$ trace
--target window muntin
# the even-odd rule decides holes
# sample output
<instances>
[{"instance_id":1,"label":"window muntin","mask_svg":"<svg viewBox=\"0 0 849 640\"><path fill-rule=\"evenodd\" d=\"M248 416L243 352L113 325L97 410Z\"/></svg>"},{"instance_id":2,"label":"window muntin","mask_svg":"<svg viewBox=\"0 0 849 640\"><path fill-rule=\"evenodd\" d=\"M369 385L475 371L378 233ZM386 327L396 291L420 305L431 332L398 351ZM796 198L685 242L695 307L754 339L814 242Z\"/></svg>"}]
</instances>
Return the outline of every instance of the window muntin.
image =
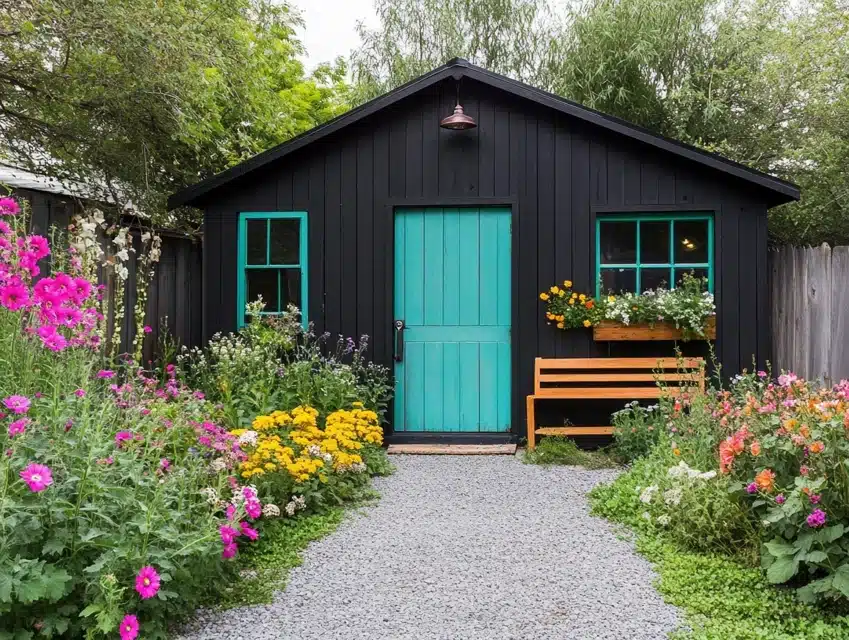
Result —
<instances>
[{"instance_id":1,"label":"window muntin","mask_svg":"<svg viewBox=\"0 0 849 640\"><path fill-rule=\"evenodd\" d=\"M266 306L262 313L271 315L283 313L291 302L300 308L305 326L307 322L307 219L305 212L243 212L240 216L239 224L237 312L237 323L241 328L248 320L244 306L261 295Z\"/></svg>"},{"instance_id":2,"label":"window muntin","mask_svg":"<svg viewBox=\"0 0 849 640\"><path fill-rule=\"evenodd\" d=\"M708 279L708 289L713 292L713 216L708 214L677 213L666 215L599 214L596 221L596 295L608 292L640 292L660 286L673 287L680 283L684 272Z\"/></svg>"}]
</instances>

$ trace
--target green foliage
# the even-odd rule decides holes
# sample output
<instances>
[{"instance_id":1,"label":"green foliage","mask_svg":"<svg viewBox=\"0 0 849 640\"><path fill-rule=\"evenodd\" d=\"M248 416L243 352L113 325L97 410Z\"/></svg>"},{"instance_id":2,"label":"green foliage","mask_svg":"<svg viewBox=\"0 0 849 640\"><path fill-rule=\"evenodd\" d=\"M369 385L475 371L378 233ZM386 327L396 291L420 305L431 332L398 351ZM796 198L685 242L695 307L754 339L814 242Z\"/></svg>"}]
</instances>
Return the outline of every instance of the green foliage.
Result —
<instances>
[{"instance_id":1,"label":"green foliage","mask_svg":"<svg viewBox=\"0 0 849 640\"><path fill-rule=\"evenodd\" d=\"M343 520L345 511L342 507L336 506L319 513L310 514L291 519L280 519L263 528L263 543L250 548L242 557L239 563L242 579L227 588L222 598L215 600L213 604L227 608L271 603L274 592L285 588L288 575L291 569L302 564L302 551L313 541L325 537L334 531Z\"/></svg>"},{"instance_id":2,"label":"green foliage","mask_svg":"<svg viewBox=\"0 0 849 640\"><path fill-rule=\"evenodd\" d=\"M637 549L654 563L659 577L656 586L667 602L681 608L685 615L684 628L671 636L677 640L792 640L797 638L840 639L849 634L849 618L801 603L788 591L770 586L760 569L751 567L751 557L738 552L733 554L720 553L698 543L698 533L711 530L706 520L694 515L680 527L667 528L660 525L655 517L645 517L651 508L639 499L645 488L665 481L670 467L678 458L661 444L649 457L642 458L611 484L598 486L591 493L592 512L632 528L637 534ZM693 493L694 503L681 503L682 511L701 502L704 506L711 497ZM705 482L700 487L714 487L713 500L722 500L721 486ZM681 536L690 527L689 535ZM712 519L718 514L707 516Z\"/></svg>"},{"instance_id":3,"label":"green foliage","mask_svg":"<svg viewBox=\"0 0 849 640\"><path fill-rule=\"evenodd\" d=\"M648 455L658 443L662 437L665 430L657 425L653 417L654 412L661 410L659 404L646 407L641 406L635 401L630 403L623 409L613 414L612 418L614 430L615 447L617 454L627 461L632 461Z\"/></svg>"},{"instance_id":4,"label":"green foliage","mask_svg":"<svg viewBox=\"0 0 849 640\"><path fill-rule=\"evenodd\" d=\"M526 463L540 465L565 465L580 466L590 469L615 468L619 465L615 459L603 451L588 451L580 449L572 439L559 436L548 436L540 440L535 449L525 453L523 460Z\"/></svg>"},{"instance_id":5,"label":"green foliage","mask_svg":"<svg viewBox=\"0 0 849 640\"><path fill-rule=\"evenodd\" d=\"M369 95L398 85L456 55L586 105L798 183L802 187L803 200L772 211L770 230L774 241L802 244L826 242L849 244L849 186L845 167L849 161L849 85L844 80L849 57L849 13L839 0L593 0L565 5L563 21L549 14L543 1L440 2L433 0L382 0L379 5L380 29L362 32L362 45L352 61L358 94Z\"/></svg>"},{"instance_id":6,"label":"green foliage","mask_svg":"<svg viewBox=\"0 0 849 640\"><path fill-rule=\"evenodd\" d=\"M0 14L0 101L2 152L7 159L39 173L84 183L87 195L123 205L130 201L163 223L176 222L165 216L165 197L174 190L222 170L322 122L346 109L345 64L339 61L307 75L297 57L303 49L294 32L302 23L287 3L264 0L124 0L120 2L48 0L25 0L1 3Z\"/></svg>"},{"instance_id":7,"label":"green foliage","mask_svg":"<svg viewBox=\"0 0 849 640\"><path fill-rule=\"evenodd\" d=\"M254 314L251 321L236 334L215 335L205 348L184 349L177 359L180 369L193 386L204 391L210 400L220 404L227 424L232 428L249 426L256 416L301 405L315 407L323 417L338 409L360 402L384 419L393 391L391 375L387 369L368 360L365 355L368 345L368 336L362 336L358 342L340 336L334 346L327 345L329 334L316 336L311 325L306 332L302 327L298 309L290 305L288 312L280 317Z\"/></svg>"}]
</instances>

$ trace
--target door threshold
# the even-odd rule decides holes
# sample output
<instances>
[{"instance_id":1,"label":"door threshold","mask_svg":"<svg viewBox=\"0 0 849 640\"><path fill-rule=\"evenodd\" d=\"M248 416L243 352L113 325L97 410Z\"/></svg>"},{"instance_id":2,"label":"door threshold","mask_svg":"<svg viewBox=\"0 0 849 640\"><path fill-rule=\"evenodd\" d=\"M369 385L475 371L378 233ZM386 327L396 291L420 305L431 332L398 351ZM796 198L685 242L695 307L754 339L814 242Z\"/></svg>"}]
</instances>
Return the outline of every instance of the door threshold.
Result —
<instances>
[{"instance_id":1,"label":"door threshold","mask_svg":"<svg viewBox=\"0 0 849 640\"><path fill-rule=\"evenodd\" d=\"M476 445L499 445L512 444L516 442L516 435L510 432L440 432L430 431L426 432L396 431L387 435L386 442L391 445L402 444L437 444L442 445L453 444Z\"/></svg>"},{"instance_id":2,"label":"door threshold","mask_svg":"<svg viewBox=\"0 0 849 640\"><path fill-rule=\"evenodd\" d=\"M389 446L387 453L391 455L401 454L414 455L515 455L517 444L394 444Z\"/></svg>"}]
</instances>

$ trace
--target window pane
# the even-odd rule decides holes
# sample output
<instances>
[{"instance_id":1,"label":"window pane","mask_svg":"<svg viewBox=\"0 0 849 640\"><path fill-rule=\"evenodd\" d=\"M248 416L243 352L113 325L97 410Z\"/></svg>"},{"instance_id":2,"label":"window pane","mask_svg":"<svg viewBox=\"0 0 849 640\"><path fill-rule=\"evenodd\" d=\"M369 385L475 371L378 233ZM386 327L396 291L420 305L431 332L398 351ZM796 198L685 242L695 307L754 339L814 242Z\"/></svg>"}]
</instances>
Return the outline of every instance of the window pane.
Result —
<instances>
[{"instance_id":1,"label":"window pane","mask_svg":"<svg viewBox=\"0 0 849 640\"><path fill-rule=\"evenodd\" d=\"M636 263L636 222L601 222L599 226L601 256L600 254L600 264L631 264Z\"/></svg>"},{"instance_id":2,"label":"window pane","mask_svg":"<svg viewBox=\"0 0 849 640\"><path fill-rule=\"evenodd\" d=\"M275 312L280 310L278 296L278 270L274 269L250 269L246 271L247 287L247 292L246 303L254 302L261 295L265 305L264 311L269 312Z\"/></svg>"},{"instance_id":3,"label":"window pane","mask_svg":"<svg viewBox=\"0 0 849 640\"><path fill-rule=\"evenodd\" d=\"M674 222L675 240L675 263L708 263L708 221L703 220L697 221L678 221Z\"/></svg>"},{"instance_id":4,"label":"window pane","mask_svg":"<svg viewBox=\"0 0 849 640\"><path fill-rule=\"evenodd\" d=\"M602 281L601 290L604 294L611 292L615 293L630 292L635 292L636 288L636 269L601 269L601 276Z\"/></svg>"},{"instance_id":5,"label":"window pane","mask_svg":"<svg viewBox=\"0 0 849 640\"><path fill-rule=\"evenodd\" d=\"M670 223L666 221L647 221L640 223L640 231L641 253L640 260L641 264L667 264L670 262L669 255L669 245Z\"/></svg>"},{"instance_id":6,"label":"window pane","mask_svg":"<svg viewBox=\"0 0 849 640\"><path fill-rule=\"evenodd\" d=\"M651 289L656 289L660 287L669 288L670 274L670 269L666 268L645 268L641 270L641 292Z\"/></svg>"},{"instance_id":7,"label":"window pane","mask_svg":"<svg viewBox=\"0 0 849 640\"><path fill-rule=\"evenodd\" d=\"M702 268L680 269L680 268L675 270L676 286L680 286L684 274L687 273L692 275L698 278L708 278L708 268ZM707 289L706 282L704 288Z\"/></svg>"},{"instance_id":8,"label":"window pane","mask_svg":"<svg viewBox=\"0 0 849 640\"><path fill-rule=\"evenodd\" d=\"M252 265L266 265L267 233L267 220L247 219L247 264Z\"/></svg>"},{"instance_id":9,"label":"window pane","mask_svg":"<svg viewBox=\"0 0 849 640\"><path fill-rule=\"evenodd\" d=\"M288 304L293 304L299 308L302 306L301 291L301 269L293 268L291 269L282 269L279 271L281 280L281 293L282 297L281 301L280 310L285 311Z\"/></svg>"},{"instance_id":10,"label":"window pane","mask_svg":"<svg viewBox=\"0 0 849 640\"><path fill-rule=\"evenodd\" d=\"M270 264L284 264L288 265L299 264L300 219L273 219L270 221L271 231L270 258Z\"/></svg>"}]
</instances>

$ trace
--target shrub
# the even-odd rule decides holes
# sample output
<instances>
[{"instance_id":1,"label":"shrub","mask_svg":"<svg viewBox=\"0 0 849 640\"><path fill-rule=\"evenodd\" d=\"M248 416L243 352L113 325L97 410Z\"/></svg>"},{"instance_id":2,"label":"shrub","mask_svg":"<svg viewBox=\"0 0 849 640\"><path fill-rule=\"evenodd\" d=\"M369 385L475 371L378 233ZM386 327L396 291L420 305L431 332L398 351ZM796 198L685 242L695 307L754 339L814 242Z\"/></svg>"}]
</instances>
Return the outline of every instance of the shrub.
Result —
<instances>
[{"instance_id":1,"label":"shrub","mask_svg":"<svg viewBox=\"0 0 849 640\"><path fill-rule=\"evenodd\" d=\"M627 461L632 461L648 455L660 440L666 428L665 424L656 418L661 417L661 406L658 404L647 407L642 407L635 401L630 403L623 409L613 414L614 437L617 454Z\"/></svg>"},{"instance_id":2,"label":"shrub","mask_svg":"<svg viewBox=\"0 0 849 640\"><path fill-rule=\"evenodd\" d=\"M178 357L178 363L187 380L195 387L203 390L211 401L221 404L225 420L232 428L249 427L255 416L270 413L276 409L309 406L317 409L322 416L358 401L376 412L382 420L393 391L390 373L387 368L366 360L368 336L362 336L358 342L340 336L333 347L328 346L329 333L316 336L311 325L305 332L302 326L298 309L290 305L288 313L281 317L258 314L262 302L247 305L251 321L237 333L216 334L206 348L185 349Z\"/></svg>"},{"instance_id":3,"label":"shrub","mask_svg":"<svg viewBox=\"0 0 849 640\"><path fill-rule=\"evenodd\" d=\"M572 439L560 436L550 436L542 439L534 450L526 452L523 461L530 464L547 465L569 465L580 466L590 469L611 468L617 466L617 462L610 456L602 451L587 451L580 449Z\"/></svg>"}]
</instances>

